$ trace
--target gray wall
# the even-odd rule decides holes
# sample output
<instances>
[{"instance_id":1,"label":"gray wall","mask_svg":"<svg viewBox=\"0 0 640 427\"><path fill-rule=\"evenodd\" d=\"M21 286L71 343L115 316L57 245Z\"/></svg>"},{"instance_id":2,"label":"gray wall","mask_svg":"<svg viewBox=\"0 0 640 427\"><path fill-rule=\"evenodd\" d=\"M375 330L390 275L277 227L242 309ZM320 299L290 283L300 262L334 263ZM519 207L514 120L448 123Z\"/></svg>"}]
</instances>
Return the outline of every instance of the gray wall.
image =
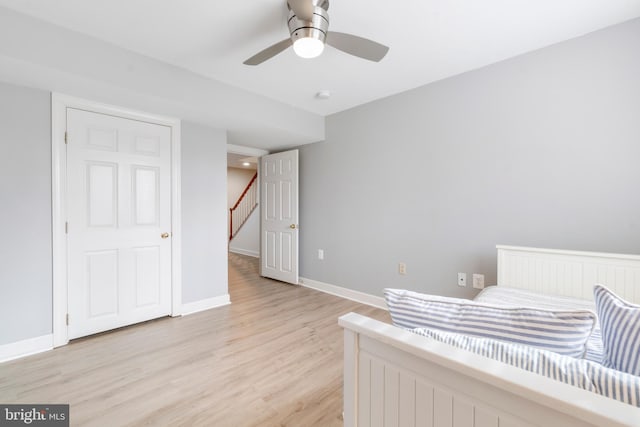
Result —
<instances>
[{"instance_id":1,"label":"gray wall","mask_svg":"<svg viewBox=\"0 0 640 427\"><path fill-rule=\"evenodd\" d=\"M183 303L187 303L228 294L227 255L227 193L226 160L227 140L225 131L214 129L184 121L181 128L182 160L182 225Z\"/></svg>"},{"instance_id":2,"label":"gray wall","mask_svg":"<svg viewBox=\"0 0 640 427\"><path fill-rule=\"evenodd\" d=\"M451 296L474 296L474 289L456 287L456 272L477 273L485 273L487 284L495 283L496 266L495 244L505 244L640 254L640 57L638 49L640 19L639 19L328 117L326 142L301 147L301 274L305 277L381 296L383 287L398 287ZM407 276L397 275L397 263L407 262ZM325 261L317 260L317 248L325 249Z\"/></svg>"},{"instance_id":3,"label":"gray wall","mask_svg":"<svg viewBox=\"0 0 640 427\"><path fill-rule=\"evenodd\" d=\"M44 91L31 89L0 83L0 314L0 345L51 333L52 297L51 197L50 93Z\"/></svg>"}]
</instances>

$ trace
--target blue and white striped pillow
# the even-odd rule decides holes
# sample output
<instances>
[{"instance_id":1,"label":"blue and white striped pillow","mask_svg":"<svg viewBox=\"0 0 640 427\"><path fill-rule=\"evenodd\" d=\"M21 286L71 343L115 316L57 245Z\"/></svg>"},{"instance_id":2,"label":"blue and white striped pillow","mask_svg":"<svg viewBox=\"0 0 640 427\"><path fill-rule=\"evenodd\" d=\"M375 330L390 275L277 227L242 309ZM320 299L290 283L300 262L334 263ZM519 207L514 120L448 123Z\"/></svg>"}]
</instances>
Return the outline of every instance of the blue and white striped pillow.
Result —
<instances>
[{"instance_id":1,"label":"blue and white striped pillow","mask_svg":"<svg viewBox=\"0 0 640 427\"><path fill-rule=\"evenodd\" d=\"M502 307L478 303L468 300L428 295L405 290L385 289L385 298L393 323L397 326L409 329L420 328L427 328L526 345L582 359L586 350L586 344L596 322L596 314L588 310L548 310L518 307Z\"/></svg>"},{"instance_id":2,"label":"blue and white striped pillow","mask_svg":"<svg viewBox=\"0 0 640 427\"><path fill-rule=\"evenodd\" d=\"M516 367L602 395L640 408L640 377L635 376L605 367L597 363L591 361L569 357L531 347L512 344L488 339L472 337L460 334L450 333L422 328L415 328L412 332Z\"/></svg>"},{"instance_id":3,"label":"blue and white striped pillow","mask_svg":"<svg viewBox=\"0 0 640 427\"><path fill-rule=\"evenodd\" d=\"M618 296L602 285L594 285L594 297L601 328L604 352L602 364L607 367L638 376L640 375L640 306L629 303Z\"/></svg>"}]
</instances>

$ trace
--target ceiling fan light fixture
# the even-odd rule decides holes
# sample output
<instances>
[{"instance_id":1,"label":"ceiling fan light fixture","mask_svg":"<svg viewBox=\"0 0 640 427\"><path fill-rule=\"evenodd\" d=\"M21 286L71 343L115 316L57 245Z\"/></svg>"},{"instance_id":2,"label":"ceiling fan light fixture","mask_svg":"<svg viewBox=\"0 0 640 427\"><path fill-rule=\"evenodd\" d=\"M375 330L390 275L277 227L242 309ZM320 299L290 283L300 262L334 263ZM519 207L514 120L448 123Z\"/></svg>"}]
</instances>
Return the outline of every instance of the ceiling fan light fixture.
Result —
<instances>
[{"instance_id":1,"label":"ceiling fan light fixture","mask_svg":"<svg viewBox=\"0 0 640 427\"><path fill-rule=\"evenodd\" d=\"M310 20L300 19L293 10L290 10L288 22L289 29L294 51L296 55L302 58L315 58L322 54L325 45L326 35L329 23L327 11L321 7L314 6L312 15Z\"/></svg>"},{"instance_id":2,"label":"ceiling fan light fixture","mask_svg":"<svg viewBox=\"0 0 640 427\"><path fill-rule=\"evenodd\" d=\"M264 49L243 62L246 65L255 66L277 55L292 46L298 56L304 58L314 58L322 54L326 43L337 49L350 55L375 62L382 61L390 48L381 44L365 38L346 33L332 31L328 39L329 17L328 12L329 0L287 0L287 5L289 9L288 25L290 38L282 40Z\"/></svg>"},{"instance_id":3,"label":"ceiling fan light fixture","mask_svg":"<svg viewBox=\"0 0 640 427\"><path fill-rule=\"evenodd\" d=\"M321 55L324 49L324 45L323 41L313 37L304 37L296 39L293 45L293 49L297 56L308 59L317 57Z\"/></svg>"}]
</instances>

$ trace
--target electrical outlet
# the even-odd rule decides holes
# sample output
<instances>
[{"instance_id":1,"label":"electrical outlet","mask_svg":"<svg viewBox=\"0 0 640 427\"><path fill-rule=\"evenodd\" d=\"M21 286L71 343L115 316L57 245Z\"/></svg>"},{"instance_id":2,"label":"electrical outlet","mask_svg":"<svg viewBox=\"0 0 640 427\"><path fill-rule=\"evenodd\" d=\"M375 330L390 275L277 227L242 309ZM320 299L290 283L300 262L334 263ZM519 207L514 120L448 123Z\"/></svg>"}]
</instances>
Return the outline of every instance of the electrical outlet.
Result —
<instances>
[{"instance_id":1,"label":"electrical outlet","mask_svg":"<svg viewBox=\"0 0 640 427\"><path fill-rule=\"evenodd\" d=\"M474 273L472 277L473 283L473 288L479 289L483 289L484 287L484 275L482 274L476 274Z\"/></svg>"},{"instance_id":2,"label":"electrical outlet","mask_svg":"<svg viewBox=\"0 0 640 427\"><path fill-rule=\"evenodd\" d=\"M401 261L398 265L398 273L401 275L406 275L406 263L402 262Z\"/></svg>"},{"instance_id":3,"label":"electrical outlet","mask_svg":"<svg viewBox=\"0 0 640 427\"><path fill-rule=\"evenodd\" d=\"M458 286L465 287L466 287L466 283L467 277L466 273L458 273Z\"/></svg>"},{"instance_id":4,"label":"electrical outlet","mask_svg":"<svg viewBox=\"0 0 640 427\"><path fill-rule=\"evenodd\" d=\"M318 249L318 259L320 260L324 260L324 250L322 249Z\"/></svg>"}]
</instances>

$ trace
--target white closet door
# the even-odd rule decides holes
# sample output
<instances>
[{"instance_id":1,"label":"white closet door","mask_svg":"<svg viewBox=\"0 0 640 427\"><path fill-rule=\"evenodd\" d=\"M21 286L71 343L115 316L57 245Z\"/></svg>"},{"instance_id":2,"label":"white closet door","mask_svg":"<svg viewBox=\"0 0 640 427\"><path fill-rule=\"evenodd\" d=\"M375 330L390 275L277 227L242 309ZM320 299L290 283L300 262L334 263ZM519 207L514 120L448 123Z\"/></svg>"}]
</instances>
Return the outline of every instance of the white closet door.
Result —
<instances>
[{"instance_id":1,"label":"white closet door","mask_svg":"<svg viewBox=\"0 0 640 427\"><path fill-rule=\"evenodd\" d=\"M294 284L298 284L298 166L298 149L264 156L261 159L261 235L261 275L267 277Z\"/></svg>"},{"instance_id":2,"label":"white closet door","mask_svg":"<svg viewBox=\"0 0 640 427\"><path fill-rule=\"evenodd\" d=\"M171 132L170 127L69 108L67 112L68 277L69 338L71 339L167 315L171 313L171 156Z\"/></svg>"}]
</instances>

